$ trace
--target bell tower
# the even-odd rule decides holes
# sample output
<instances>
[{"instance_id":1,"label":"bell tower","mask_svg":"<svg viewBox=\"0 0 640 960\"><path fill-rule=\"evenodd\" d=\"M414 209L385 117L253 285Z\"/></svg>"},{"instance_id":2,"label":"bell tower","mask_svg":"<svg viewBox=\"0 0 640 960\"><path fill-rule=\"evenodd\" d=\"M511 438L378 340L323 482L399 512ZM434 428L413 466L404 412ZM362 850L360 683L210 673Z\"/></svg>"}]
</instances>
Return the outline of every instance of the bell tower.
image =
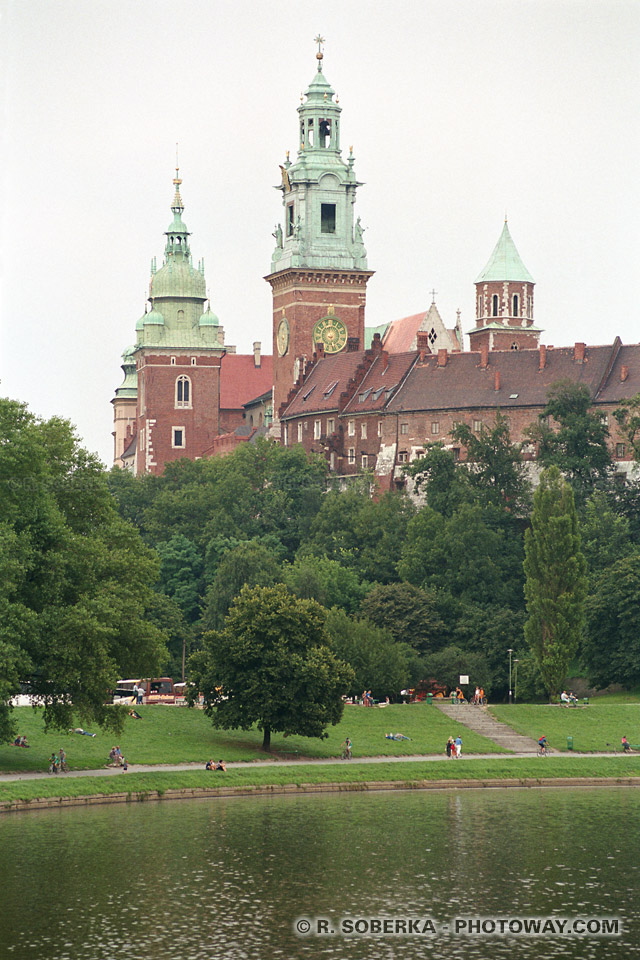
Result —
<instances>
[{"instance_id":1,"label":"bell tower","mask_svg":"<svg viewBox=\"0 0 640 960\"><path fill-rule=\"evenodd\" d=\"M276 225L273 235L276 242L269 275L265 278L273 289L274 417L278 417L280 409L306 360L310 359L318 342L323 342L325 353L338 353L357 339L360 349L364 349L364 319L367 282L372 275L368 268L360 218L355 216L356 189L362 185L356 180L352 147L346 162L341 155L340 105L323 72L323 38L318 35L317 70L298 108L298 148L296 161L291 164L288 151L284 165L280 166L281 182L276 188L282 192L283 222Z\"/></svg>"},{"instance_id":2,"label":"bell tower","mask_svg":"<svg viewBox=\"0 0 640 960\"><path fill-rule=\"evenodd\" d=\"M487 264L476 280L476 325L469 333L471 350L479 350L487 344L490 350L513 350L537 348L541 330L533 325L534 280L522 261L511 236L505 216L503 230Z\"/></svg>"}]
</instances>

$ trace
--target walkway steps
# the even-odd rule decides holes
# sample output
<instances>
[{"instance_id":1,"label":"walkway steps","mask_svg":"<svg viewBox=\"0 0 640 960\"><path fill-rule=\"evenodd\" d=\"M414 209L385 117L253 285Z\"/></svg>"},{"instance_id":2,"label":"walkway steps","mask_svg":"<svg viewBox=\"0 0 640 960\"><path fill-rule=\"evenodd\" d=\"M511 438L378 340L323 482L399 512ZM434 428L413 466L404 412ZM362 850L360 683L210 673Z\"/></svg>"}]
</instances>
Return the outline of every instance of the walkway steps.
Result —
<instances>
[{"instance_id":1,"label":"walkway steps","mask_svg":"<svg viewBox=\"0 0 640 960\"><path fill-rule=\"evenodd\" d=\"M538 747L537 742L518 733L506 724L499 721L492 717L484 706L477 706L469 704L455 704L433 701L439 710L452 719L494 742L505 749L521 754L536 754Z\"/></svg>"}]
</instances>

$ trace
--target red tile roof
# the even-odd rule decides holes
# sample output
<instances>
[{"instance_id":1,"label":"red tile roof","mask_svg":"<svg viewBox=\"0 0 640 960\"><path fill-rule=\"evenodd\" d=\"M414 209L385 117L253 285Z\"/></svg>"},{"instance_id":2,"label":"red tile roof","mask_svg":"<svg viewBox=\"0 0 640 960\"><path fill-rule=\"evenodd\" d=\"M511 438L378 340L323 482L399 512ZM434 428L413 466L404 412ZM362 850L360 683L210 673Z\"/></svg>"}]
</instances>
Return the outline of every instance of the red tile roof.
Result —
<instances>
[{"instance_id":1,"label":"red tile roof","mask_svg":"<svg viewBox=\"0 0 640 960\"><path fill-rule=\"evenodd\" d=\"M340 397L359 366L365 359L367 351L353 351L330 355L326 355L316 363L307 376L303 385L283 413L283 417L291 417L338 409Z\"/></svg>"},{"instance_id":2,"label":"red tile roof","mask_svg":"<svg viewBox=\"0 0 640 960\"><path fill-rule=\"evenodd\" d=\"M391 353L400 353L410 350L412 345L415 340L421 324L425 318L427 311L395 320L390 325L385 335L383 342L384 349Z\"/></svg>"},{"instance_id":3,"label":"red tile roof","mask_svg":"<svg viewBox=\"0 0 640 960\"><path fill-rule=\"evenodd\" d=\"M356 414L382 409L389 398L389 391L399 386L406 374L419 355L416 351L402 353L387 355L378 355L351 399L345 407L345 412Z\"/></svg>"},{"instance_id":4,"label":"red tile roof","mask_svg":"<svg viewBox=\"0 0 640 960\"><path fill-rule=\"evenodd\" d=\"M260 367L255 366L254 355L225 354L221 362L220 391L220 408L225 410L234 409L240 409L247 403L271 389L273 382L273 357L262 355Z\"/></svg>"},{"instance_id":5,"label":"red tile roof","mask_svg":"<svg viewBox=\"0 0 640 960\"><path fill-rule=\"evenodd\" d=\"M601 401L607 399L607 390L613 399L624 394L611 386L600 389L618 346L614 345L586 347L584 363L574 360L574 347L546 348L545 367L540 371L540 350L496 351L490 353L487 368L481 368L481 353L473 352L448 354L446 366L438 366L438 356L428 355L411 369L404 383L390 400L387 409L391 412L482 407L499 407L506 410L513 407L544 406L550 386L563 378L585 384L594 398ZM625 348L635 359L634 377L640 386L640 347ZM631 373L625 384L624 395L630 396ZM496 391L496 371L499 375L499 387ZM614 371L624 360L614 363ZM611 384L612 378L610 374L606 383Z\"/></svg>"}]
</instances>

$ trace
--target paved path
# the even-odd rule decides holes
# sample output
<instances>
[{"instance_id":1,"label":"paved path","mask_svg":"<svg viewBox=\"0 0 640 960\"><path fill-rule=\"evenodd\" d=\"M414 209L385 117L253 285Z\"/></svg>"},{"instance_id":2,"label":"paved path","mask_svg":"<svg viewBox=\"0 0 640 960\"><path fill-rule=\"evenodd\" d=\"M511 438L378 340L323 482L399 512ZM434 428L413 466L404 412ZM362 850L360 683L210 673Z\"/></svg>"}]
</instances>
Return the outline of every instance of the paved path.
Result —
<instances>
[{"instance_id":1,"label":"paved path","mask_svg":"<svg viewBox=\"0 0 640 960\"><path fill-rule=\"evenodd\" d=\"M351 765L386 763L429 762L461 762L472 760L511 760L519 758L531 758L531 752L521 752L508 754L467 754L453 761L448 761L444 755L387 756L357 757L348 762ZM67 773L56 775L40 772L28 772L0 774L0 783L5 782L46 779L53 779L55 775L63 778L71 777L102 776L127 776L122 769L108 767L91 770L72 770ZM335 758L307 759L301 758L297 760L270 760L246 762L241 761L226 763L227 768L248 770L259 767L282 767L306 765L338 765L343 766L345 762ZM204 763L187 763L172 765L130 765L128 773L191 771L204 769ZM622 759L630 755L621 753L578 753L573 751L561 755L566 758L579 757L618 757ZM542 766L545 762L543 757L539 759Z\"/></svg>"},{"instance_id":2,"label":"paved path","mask_svg":"<svg viewBox=\"0 0 640 960\"><path fill-rule=\"evenodd\" d=\"M437 702L433 700L434 704L446 715L496 743L503 748L518 754L530 755L537 753L538 746L537 741L518 733L505 723L499 721L492 717L484 706L476 706L469 704L453 704L445 702Z\"/></svg>"}]
</instances>

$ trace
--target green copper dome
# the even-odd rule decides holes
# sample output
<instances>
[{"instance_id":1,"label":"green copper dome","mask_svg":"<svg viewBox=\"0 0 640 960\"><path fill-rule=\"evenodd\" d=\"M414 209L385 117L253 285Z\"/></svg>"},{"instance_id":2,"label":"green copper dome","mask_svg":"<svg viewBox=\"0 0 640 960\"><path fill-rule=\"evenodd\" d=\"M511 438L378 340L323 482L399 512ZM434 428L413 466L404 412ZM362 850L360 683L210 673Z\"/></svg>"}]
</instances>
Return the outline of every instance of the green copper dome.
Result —
<instances>
[{"instance_id":1,"label":"green copper dome","mask_svg":"<svg viewBox=\"0 0 640 960\"><path fill-rule=\"evenodd\" d=\"M206 299L206 280L202 273L194 267L189 261L171 258L151 277L150 294L153 298L171 297L182 297Z\"/></svg>"},{"instance_id":2,"label":"green copper dome","mask_svg":"<svg viewBox=\"0 0 640 960\"><path fill-rule=\"evenodd\" d=\"M208 326L219 326L219 318L211 311L210 304L208 304L207 310L203 313L199 319L199 327Z\"/></svg>"},{"instance_id":3,"label":"green copper dome","mask_svg":"<svg viewBox=\"0 0 640 960\"><path fill-rule=\"evenodd\" d=\"M139 331L143 329L145 320L147 315L146 310L145 312L136 323L136 328L135 326L136 331Z\"/></svg>"},{"instance_id":4,"label":"green copper dome","mask_svg":"<svg viewBox=\"0 0 640 960\"><path fill-rule=\"evenodd\" d=\"M143 319L143 326L152 325L150 324L160 325L164 325L164 318L162 314L154 308L148 313L147 313Z\"/></svg>"},{"instance_id":5,"label":"green copper dome","mask_svg":"<svg viewBox=\"0 0 640 960\"><path fill-rule=\"evenodd\" d=\"M487 264L474 282L479 283L496 281L500 282L507 281L522 281L530 283L535 282L523 263L513 241L509 231L506 219L501 235Z\"/></svg>"}]
</instances>

